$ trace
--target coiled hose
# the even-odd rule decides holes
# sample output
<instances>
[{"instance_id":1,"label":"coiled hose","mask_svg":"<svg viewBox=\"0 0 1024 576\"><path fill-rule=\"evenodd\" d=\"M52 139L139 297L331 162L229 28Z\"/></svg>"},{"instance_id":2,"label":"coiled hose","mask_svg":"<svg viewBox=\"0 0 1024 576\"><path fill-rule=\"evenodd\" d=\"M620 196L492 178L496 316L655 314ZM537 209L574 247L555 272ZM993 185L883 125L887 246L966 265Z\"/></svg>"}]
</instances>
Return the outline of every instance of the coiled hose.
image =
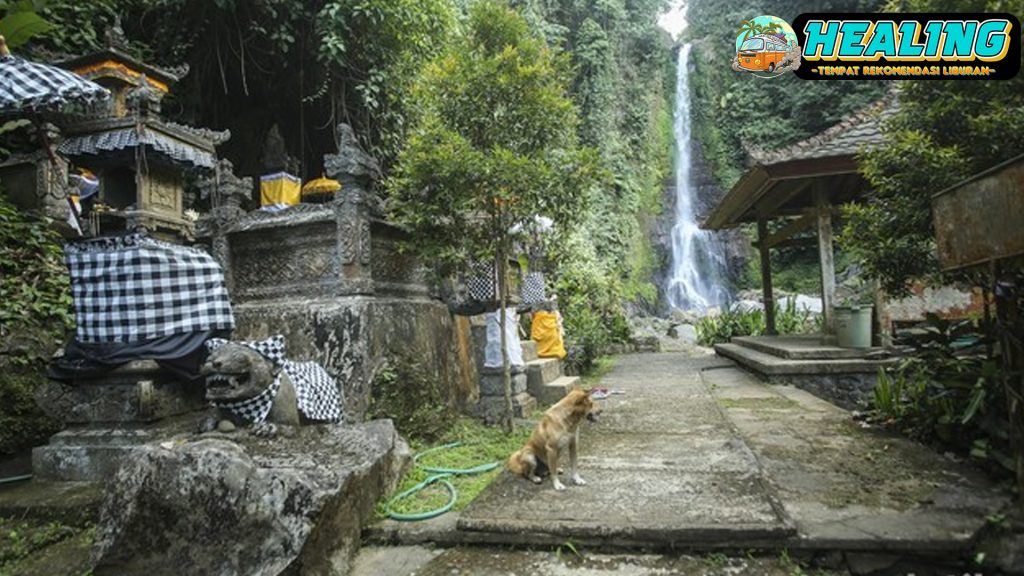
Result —
<instances>
[{"instance_id":1,"label":"coiled hose","mask_svg":"<svg viewBox=\"0 0 1024 576\"><path fill-rule=\"evenodd\" d=\"M437 517L451 510L458 498L457 490L448 478L459 476L479 474L493 470L499 466L500 462L486 463L466 469L419 466L418 461L423 456L442 450L454 448L463 445L461 441L438 446L421 452L413 456L414 466L418 466L424 471L433 474L423 481L391 498L385 505L385 514L390 518L401 521L421 521ZM418 513L401 513L393 511L392 507L395 503L421 491L430 485L439 482L444 486L450 495L447 503L435 509Z\"/></svg>"}]
</instances>

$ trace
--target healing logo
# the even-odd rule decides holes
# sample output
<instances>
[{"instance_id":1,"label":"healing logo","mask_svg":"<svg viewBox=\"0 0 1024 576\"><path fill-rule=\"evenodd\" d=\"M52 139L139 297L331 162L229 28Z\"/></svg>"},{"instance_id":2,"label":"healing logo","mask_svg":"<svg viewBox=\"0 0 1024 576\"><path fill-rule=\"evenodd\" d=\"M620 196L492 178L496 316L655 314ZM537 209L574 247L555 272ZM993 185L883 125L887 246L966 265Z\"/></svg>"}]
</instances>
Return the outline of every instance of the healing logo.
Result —
<instances>
[{"instance_id":1,"label":"healing logo","mask_svg":"<svg viewBox=\"0 0 1024 576\"><path fill-rule=\"evenodd\" d=\"M773 77L798 68L801 63L801 50L794 30L787 22L776 16L764 15L751 19L742 21L738 30L735 44L737 53L732 63L733 70L749 72L759 77Z\"/></svg>"}]
</instances>

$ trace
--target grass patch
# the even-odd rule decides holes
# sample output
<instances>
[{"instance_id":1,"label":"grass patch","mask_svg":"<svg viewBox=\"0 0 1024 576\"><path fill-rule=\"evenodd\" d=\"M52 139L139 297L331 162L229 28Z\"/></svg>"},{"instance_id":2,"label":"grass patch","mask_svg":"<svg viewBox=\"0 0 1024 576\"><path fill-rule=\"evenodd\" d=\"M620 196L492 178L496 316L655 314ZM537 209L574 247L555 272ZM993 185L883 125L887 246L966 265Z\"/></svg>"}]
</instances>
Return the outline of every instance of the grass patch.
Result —
<instances>
[{"instance_id":1,"label":"grass patch","mask_svg":"<svg viewBox=\"0 0 1024 576\"><path fill-rule=\"evenodd\" d=\"M42 523L37 521L0 518L0 574L6 574L21 562L44 548L80 534L84 530L55 522Z\"/></svg>"},{"instance_id":2,"label":"grass patch","mask_svg":"<svg viewBox=\"0 0 1024 576\"><path fill-rule=\"evenodd\" d=\"M601 379L611 371L617 363L617 358L613 356L601 356L596 360L592 369L585 375L581 377L581 386L585 389L589 389L597 385Z\"/></svg>"},{"instance_id":3,"label":"grass patch","mask_svg":"<svg viewBox=\"0 0 1024 576\"><path fill-rule=\"evenodd\" d=\"M410 445L416 454L433 447L453 442L464 442L463 446L439 451L426 456L419 461L420 465L445 468L469 468L491 462L500 462L499 467L492 471L470 476L459 476L448 479L457 489L458 497L453 510L461 510L500 474L509 455L523 445L533 428L529 426L518 427L508 436L498 427L488 427L473 418L462 417L436 442L430 444L413 440ZM400 513L413 513L424 512L438 508L448 501L448 493L442 485L435 483L418 493L395 504L393 510ZM400 493L423 481L432 474L417 466L403 478L395 493ZM378 503L376 510L378 517L384 518L384 504L393 495L388 495L386 499Z\"/></svg>"}]
</instances>

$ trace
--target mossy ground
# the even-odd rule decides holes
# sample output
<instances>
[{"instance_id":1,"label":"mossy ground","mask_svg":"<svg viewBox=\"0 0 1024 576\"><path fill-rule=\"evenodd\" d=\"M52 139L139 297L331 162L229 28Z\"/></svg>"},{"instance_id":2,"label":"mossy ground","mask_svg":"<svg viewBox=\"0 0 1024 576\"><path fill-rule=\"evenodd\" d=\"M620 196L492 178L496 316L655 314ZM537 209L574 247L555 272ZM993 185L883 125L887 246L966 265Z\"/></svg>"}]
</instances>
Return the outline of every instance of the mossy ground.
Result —
<instances>
[{"instance_id":1,"label":"mossy ground","mask_svg":"<svg viewBox=\"0 0 1024 576\"><path fill-rule=\"evenodd\" d=\"M88 566L88 552L94 537L94 529L69 526L58 522L22 519L0 518L0 575L4 576L18 574L66 574L70 576L85 575L91 572Z\"/></svg>"}]
</instances>

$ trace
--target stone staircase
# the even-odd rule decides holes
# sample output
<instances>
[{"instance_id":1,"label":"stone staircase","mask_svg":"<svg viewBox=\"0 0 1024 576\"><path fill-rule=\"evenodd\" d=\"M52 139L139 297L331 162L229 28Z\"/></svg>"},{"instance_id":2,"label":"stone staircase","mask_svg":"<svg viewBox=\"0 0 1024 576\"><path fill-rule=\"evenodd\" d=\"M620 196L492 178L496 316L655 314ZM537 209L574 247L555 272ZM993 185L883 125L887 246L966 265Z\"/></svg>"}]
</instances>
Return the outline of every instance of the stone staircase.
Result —
<instances>
[{"instance_id":1,"label":"stone staircase","mask_svg":"<svg viewBox=\"0 0 1024 576\"><path fill-rule=\"evenodd\" d=\"M884 348L853 349L840 347L826 343L820 335L782 335L778 336L761 336L733 337L730 343L721 343L714 346L717 355L730 359L768 382L792 384L848 409L857 409L863 406L871 396L879 368L893 365L897 360Z\"/></svg>"},{"instance_id":2,"label":"stone staircase","mask_svg":"<svg viewBox=\"0 0 1024 576\"><path fill-rule=\"evenodd\" d=\"M523 356L527 378L527 390L529 394L536 398L539 404L544 405L554 404L567 394L572 387L578 385L580 381L579 376L567 376L563 374L562 361L556 358L540 358L537 354L537 343L533 340L522 341Z\"/></svg>"}]
</instances>

